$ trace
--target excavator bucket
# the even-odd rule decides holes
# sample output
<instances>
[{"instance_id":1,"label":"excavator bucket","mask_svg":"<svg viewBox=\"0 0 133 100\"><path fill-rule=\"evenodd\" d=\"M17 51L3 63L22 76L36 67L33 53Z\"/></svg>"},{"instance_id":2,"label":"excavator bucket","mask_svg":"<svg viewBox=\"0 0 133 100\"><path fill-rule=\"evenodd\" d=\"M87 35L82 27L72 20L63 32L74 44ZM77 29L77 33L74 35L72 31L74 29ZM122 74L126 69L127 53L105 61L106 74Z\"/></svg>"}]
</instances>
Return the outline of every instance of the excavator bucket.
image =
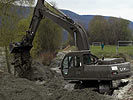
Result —
<instances>
[{"instance_id":1,"label":"excavator bucket","mask_svg":"<svg viewBox=\"0 0 133 100\"><path fill-rule=\"evenodd\" d=\"M26 51L30 51L31 47L32 49L32 45L30 46L23 46L18 42L14 43L11 43L9 49L10 49L10 53L20 53L25 50Z\"/></svg>"}]
</instances>

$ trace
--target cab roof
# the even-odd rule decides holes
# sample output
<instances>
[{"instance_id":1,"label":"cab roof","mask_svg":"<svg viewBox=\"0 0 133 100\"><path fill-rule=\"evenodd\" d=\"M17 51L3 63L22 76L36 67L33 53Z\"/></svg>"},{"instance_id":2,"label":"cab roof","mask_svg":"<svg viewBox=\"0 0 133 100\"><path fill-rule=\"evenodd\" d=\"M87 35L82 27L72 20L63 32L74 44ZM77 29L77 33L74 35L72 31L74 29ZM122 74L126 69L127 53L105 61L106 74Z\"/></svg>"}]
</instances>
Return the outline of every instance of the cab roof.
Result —
<instances>
[{"instance_id":1,"label":"cab roof","mask_svg":"<svg viewBox=\"0 0 133 100\"><path fill-rule=\"evenodd\" d=\"M76 55L81 54L90 54L92 52L89 50L82 50L80 51L72 51L67 54L68 55L72 55L75 54L73 55L78 54Z\"/></svg>"}]
</instances>

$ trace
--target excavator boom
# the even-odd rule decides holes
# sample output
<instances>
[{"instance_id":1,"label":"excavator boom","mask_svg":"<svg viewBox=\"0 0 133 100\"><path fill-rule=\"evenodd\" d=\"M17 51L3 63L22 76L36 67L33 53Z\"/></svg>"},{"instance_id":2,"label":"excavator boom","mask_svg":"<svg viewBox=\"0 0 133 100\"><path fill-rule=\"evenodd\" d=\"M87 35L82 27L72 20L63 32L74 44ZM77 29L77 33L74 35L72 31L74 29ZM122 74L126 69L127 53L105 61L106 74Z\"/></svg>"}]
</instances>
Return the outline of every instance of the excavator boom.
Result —
<instances>
[{"instance_id":1,"label":"excavator boom","mask_svg":"<svg viewBox=\"0 0 133 100\"><path fill-rule=\"evenodd\" d=\"M76 42L75 43L76 47L77 45L78 50L89 50L89 45L87 33L85 31L82 26L77 23L67 16L62 12L58 9L54 7L51 8L55 9L58 13L57 14L53 12L49 9L43 4L49 4L45 1L47 3L44 3L44 0L38 0L36 7L35 7L31 23L29 27L29 29L26 34L24 38L22 40L20 45L25 46L31 46L38 27L42 18L45 17L46 17L52 20L59 25L69 32L72 36ZM11 52L15 52L17 51L13 50L13 45L11 51Z\"/></svg>"},{"instance_id":2,"label":"excavator boom","mask_svg":"<svg viewBox=\"0 0 133 100\"><path fill-rule=\"evenodd\" d=\"M38 0L36 7L35 6L34 11L32 19L28 30L25 35L20 42L12 43L10 46L10 52L14 54L14 61L13 63L16 69L17 68L20 72L20 69L24 73L18 72L18 74L21 73L20 77L26 76L27 70L30 70L31 66L31 62L30 51L32 47L32 43L34 39L36 32L40 23L42 19L42 18L46 17L50 19L56 23L69 32L75 41L75 44L79 51L80 50L89 50L89 46L88 37L86 32L83 27L67 16L61 11L53 6L52 6L47 2L44 0ZM49 9L46 5L48 5L52 7L57 13L54 12ZM26 67L26 68L24 67L25 65Z\"/></svg>"}]
</instances>

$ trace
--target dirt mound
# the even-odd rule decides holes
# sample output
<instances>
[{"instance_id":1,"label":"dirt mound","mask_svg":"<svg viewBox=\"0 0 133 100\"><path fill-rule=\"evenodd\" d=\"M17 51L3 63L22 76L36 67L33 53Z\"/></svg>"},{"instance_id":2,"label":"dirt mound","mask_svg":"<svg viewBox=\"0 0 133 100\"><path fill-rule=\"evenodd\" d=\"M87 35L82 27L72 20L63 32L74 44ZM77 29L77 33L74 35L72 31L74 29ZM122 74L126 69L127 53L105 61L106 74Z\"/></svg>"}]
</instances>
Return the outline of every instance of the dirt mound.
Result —
<instances>
[{"instance_id":1,"label":"dirt mound","mask_svg":"<svg viewBox=\"0 0 133 100\"><path fill-rule=\"evenodd\" d=\"M59 90L52 93L48 98L48 100L113 100L109 97L107 97L99 94L88 89L82 89L80 90L75 90L71 91L63 90Z\"/></svg>"},{"instance_id":2,"label":"dirt mound","mask_svg":"<svg viewBox=\"0 0 133 100\"><path fill-rule=\"evenodd\" d=\"M55 58L50 66L45 66L41 63L36 61L33 61L32 66L33 72L31 78L32 81L30 81L26 79L21 78L17 78L12 75L3 73L4 72L0 73L0 100L117 100L109 96L102 95L87 88L83 89L72 89L72 87L71 86L67 87L70 89L66 89L65 86L70 83L66 82L68 81L64 81L62 75L59 73L56 73L56 71L58 72L58 68L62 59L63 58L65 53L59 53L56 58ZM52 69L53 68L55 69Z\"/></svg>"},{"instance_id":3,"label":"dirt mound","mask_svg":"<svg viewBox=\"0 0 133 100\"><path fill-rule=\"evenodd\" d=\"M55 71L50 70L49 66L45 66L41 63L36 61L33 61L32 65L32 69L31 78L30 79L34 81L38 80L42 81L43 80L47 80L45 81L50 80L58 75L57 74Z\"/></svg>"},{"instance_id":4,"label":"dirt mound","mask_svg":"<svg viewBox=\"0 0 133 100\"><path fill-rule=\"evenodd\" d=\"M15 78L15 77L9 74L1 74L0 77L0 100L47 100L46 96L46 92L43 90L47 90L42 86L36 85L35 83L30 81L26 79L19 78Z\"/></svg>"},{"instance_id":5,"label":"dirt mound","mask_svg":"<svg viewBox=\"0 0 133 100\"><path fill-rule=\"evenodd\" d=\"M5 73L0 75L0 100L111 100L104 96L103 96L99 94L88 89L76 90L69 91L65 89L63 89L63 80L53 79L49 81L48 81L43 85L37 85L35 82L20 78L16 78L13 76L9 74L5 74Z\"/></svg>"}]
</instances>

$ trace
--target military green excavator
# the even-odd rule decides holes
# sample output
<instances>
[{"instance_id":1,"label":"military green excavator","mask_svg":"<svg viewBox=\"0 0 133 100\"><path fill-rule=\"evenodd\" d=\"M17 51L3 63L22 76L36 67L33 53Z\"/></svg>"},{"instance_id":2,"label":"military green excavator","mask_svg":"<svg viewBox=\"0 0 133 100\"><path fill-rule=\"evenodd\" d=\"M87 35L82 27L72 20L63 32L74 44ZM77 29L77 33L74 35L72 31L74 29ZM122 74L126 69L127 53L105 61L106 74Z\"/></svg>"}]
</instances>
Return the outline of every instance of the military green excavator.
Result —
<instances>
[{"instance_id":1,"label":"military green excavator","mask_svg":"<svg viewBox=\"0 0 133 100\"><path fill-rule=\"evenodd\" d=\"M89 84L90 81L98 82L98 88L100 93L104 93L109 91L112 87L112 81L114 80L118 80L130 77L131 75L130 63L125 61L121 58L100 59L96 56L91 53L89 45L88 38L87 34L83 27L73 20L66 15L61 11L50 4L44 0L38 0L37 4L34 10L33 16L30 24L29 29L26 33L26 34L20 42L12 43L11 42L10 48L10 52L13 53L14 57L14 62L13 62L16 75L26 78L30 75L31 71L31 64L32 60L30 55L30 51L32 47L32 43L34 39L36 32L41 20L46 17L50 19L56 23L69 32L75 41L75 46L77 47L78 51L71 52L65 55L65 56L62 61L61 66L61 71L63 76L65 80L77 80ZM52 12L46 5L49 4L57 13Z\"/></svg>"}]
</instances>

